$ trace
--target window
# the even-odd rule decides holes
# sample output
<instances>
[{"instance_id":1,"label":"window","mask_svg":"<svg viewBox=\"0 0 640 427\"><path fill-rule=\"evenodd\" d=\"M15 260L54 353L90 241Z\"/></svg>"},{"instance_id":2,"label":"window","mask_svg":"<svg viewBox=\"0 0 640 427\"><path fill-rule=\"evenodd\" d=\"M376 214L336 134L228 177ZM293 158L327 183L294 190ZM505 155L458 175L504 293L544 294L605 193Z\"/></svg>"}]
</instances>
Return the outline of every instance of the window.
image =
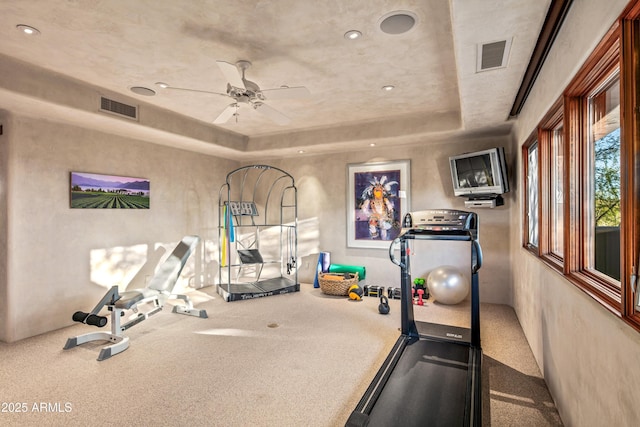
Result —
<instances>
[{"instance_id":1,"label":"window","mask_svg":"<svg viewBox=\"0 0 640 427\"><path fill-rule=\"evenodd\" d=\"M620 226L621 222L620 165L620 84L619 71L606 80L603 88L598 88L595 93L588 97L589 128L587 157L586 162L589 166L586 205L587 218L586 238L589 243L586 267L602 273L618 281L620 280Z\"/></svg>"},{"instance_id":2,"label":"window","mask_svg":"<svg viewBox=\"0 0 640 427\"><path fill-rule=\"evenodd\" d=\"M525 159L526 176L525 181L526 194L525 207L526 211L525 224L525 235L524 246L532 250L538 248L538 211L539 207L538 198L538 145L536 140L534 139L529 146L525 146L523 155Z\"/></svg>"},{"instance_id":3,"label":"window","mask_svg":"<svg viewBox=\"0 0 640 427\"><path fill-rule=\"evenodd\" d=\"M563 233L564 231L564 163L564 145L563 124L559 123L552 131L550 154L551 161L550 194L551 198L550 203L550 252L560 259L563 257L564 239Z\"/></svg>"},{"instance_id":4,"label":"window","mask_svg":"<svg viewBox=\"0 0 640 427\"><path fill-rule=\"evenodd\" d=\"M572 255L564 270L576 284L616 313L621 313L621 236L620 149L623 142L620 130L620 80L622 71L620 67L620 29L617 24L609 35L599 46L566 90L564 103L567 107L565 122L569 127L569 144L567 148L573 161L567 163L571 198L567 201L570 205L568 222L572 224L569 232L572 238Z\"/></svg>"},{"instance_id":5,"label":"window","mask_svg":"<svg viewBox=\"0 0 640 427\"><path fill-rule=\"evenodd\" d=\"M542 120L538 130L540 175L539 185L540 199L540 243L539 254L554 267L560 271L564 269L563 259L564 253L564 182L565 178L564 169L564 146L563 99L559 98Z\"/></svg>"},{"instance_id":6,"label":"window","mask_svg":"<svg viewBox=\"0 0 640 427\"><path fill-rule=\"evenodd\" d=\"M523 181L525 185L523 244L544 262L555 268L569 280L615 314L640 331L640 219L640 119L636 101L640 96L640 0L634 0L585 62L559 99L541 121L535 133L522 147Z\"/></svg>"}]
</instances>

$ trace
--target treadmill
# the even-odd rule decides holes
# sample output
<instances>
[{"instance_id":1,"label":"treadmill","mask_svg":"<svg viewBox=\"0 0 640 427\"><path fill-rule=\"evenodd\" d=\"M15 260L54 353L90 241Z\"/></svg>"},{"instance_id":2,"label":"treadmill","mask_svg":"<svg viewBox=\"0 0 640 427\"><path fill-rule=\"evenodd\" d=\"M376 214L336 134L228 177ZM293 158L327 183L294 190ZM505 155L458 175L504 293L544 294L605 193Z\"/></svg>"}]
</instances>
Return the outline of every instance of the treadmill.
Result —
<instances>
[{"instance_id":1,"label":"treadmill","mask_svg":"<svg viewBox=\"0 0 640 427\"><path fill-rule=\"evenodd\" d=\"M389 249L389 255L392 262L401 267L401 334L382 366L347 421L346 427L362 426L403 426L481 426L481 371L482 353L480 338L478 271L482 263L482 254L478 239L478 216L472 212L445 209L413 212L404 216L402 234L392 242ZM413 240L454 240L471 242L471 329L438 324L415 321L411 289L410 258L408 243ZM394 250L400 244L400 260L395 259Z\"/></svg>"}]
</instances>

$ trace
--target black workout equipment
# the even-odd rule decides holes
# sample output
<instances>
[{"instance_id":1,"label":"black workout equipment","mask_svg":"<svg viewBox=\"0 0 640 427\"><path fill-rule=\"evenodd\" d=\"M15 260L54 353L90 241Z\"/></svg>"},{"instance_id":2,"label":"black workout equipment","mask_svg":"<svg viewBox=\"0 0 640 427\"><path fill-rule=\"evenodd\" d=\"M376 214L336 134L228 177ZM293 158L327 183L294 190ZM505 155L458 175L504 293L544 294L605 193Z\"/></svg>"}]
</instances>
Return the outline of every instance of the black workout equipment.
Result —
<instances>
[{"instance_id":1,"label":"black workout equipment","mask_svg":"<svg viewBox=\"0 0 640 427\"><path fill-rule=\"evenodd\" d=\"M353 285L352 284L348 290L348 293L349 299L357 301L361 301L363 294L362 288L358 287L360 286L356 284Z\"/></svg>"},{"instance_id":2,"label":"black workout equipment","mask_svg":"<svg viewBox=\"0 0 640 427\"><path fill-rule=\"evenodd\" d=\"M378 307L379 313L382 314L387 314L390 312L390 308L387 297L381 295L380 299L380 303Z\"/></svg>"},{"instance_id":3,"label":"black workout equipment","mask_svg":"<svg viewBox=\"0 0 640 427\"><path fill-rule=\"evenodd\" d=\"M407 214L403 220L404 227L400 236L390 245L389 254L392 262L401 267L401 335L348 420L345 426L480 426L482 421L481 410L481 361L478 273L482 263L482 254L478 239L478 219L476 213L453 210L429 210ZM415 321L411 293L410 258L407 250L408 242L413 240L446 240L467 241L471 243L471 266L472 284L470 329ZM400 244L400 261L394 257L394 248Z\"/></svg>"},{"instance_id":4,"label":"black workout equipment","mask_svg":"<svg viewBox=\"0 0 640 427\"><path fill-rule=\"evenodd\" d=\"M401 288L399 287L388 287L387 290L389 299L401 299Z\"/></svg>"},{"instance_id":5,"label":"black workout equipment","mask_svg":"<svg viewBox=\"0 0 640 427\"><path fill-rule=\"evenodd\" d=\"M83 323L94 326L101 327L106 326L107 322L107 317L95 315L96 314L81 312L83 311L76 311L72 316L72 320L78 322Z\"/></svg>"},{"instance_id":6,"label":"black workout equipment","mask_svg":"<svg viewBox=\"0 0 640 427\"><path fill-rule=\"evenodd\" d=\"M370 285L365 285L364 288L364 296L379 297L384 293L384 287L382 286Z\"/></svg>"}]
</instances>

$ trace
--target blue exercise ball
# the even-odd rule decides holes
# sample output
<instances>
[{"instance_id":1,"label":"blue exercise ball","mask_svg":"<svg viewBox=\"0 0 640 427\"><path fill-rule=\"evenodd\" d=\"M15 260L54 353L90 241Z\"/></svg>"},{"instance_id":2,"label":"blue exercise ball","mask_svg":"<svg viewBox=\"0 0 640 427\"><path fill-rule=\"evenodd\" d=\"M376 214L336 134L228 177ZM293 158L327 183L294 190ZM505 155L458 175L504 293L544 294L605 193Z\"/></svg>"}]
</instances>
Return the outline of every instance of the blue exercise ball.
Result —
<instances>
[{"instance_id":1,"label":"blue exercise ball","mask_svg":"<svg viewBox=\"0 0 640 427\"><path fill-rule=\"evenodd\" d=\"M467 296L469 292L470 286L468 279L455 267L451 266L440 266L430 272L427 279L427 286L430 293L437 302L444 304L453 305L462 302Z\"/></svg>"}]
</instances>

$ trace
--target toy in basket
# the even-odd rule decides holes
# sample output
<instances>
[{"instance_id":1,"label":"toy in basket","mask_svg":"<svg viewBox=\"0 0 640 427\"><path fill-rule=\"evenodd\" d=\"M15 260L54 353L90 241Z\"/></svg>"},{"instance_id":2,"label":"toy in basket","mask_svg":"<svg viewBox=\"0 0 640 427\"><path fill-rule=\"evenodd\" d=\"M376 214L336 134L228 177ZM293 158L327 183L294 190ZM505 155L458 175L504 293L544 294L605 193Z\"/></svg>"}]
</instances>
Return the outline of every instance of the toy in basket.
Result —
<instances>
[{"instance_id":1,"label":"toy in basket","mask_svg":"<svg viewBox=\"0 0 640 427\"><path fill-rule=\"evenodd\" d=\"M359 278L357 271L356 273L346 273L342 274L328 273L319 273L318 278L320 287L323 293L330 295L347 296L351 285L358 284Z\"/></svg>"}]
</instances>

